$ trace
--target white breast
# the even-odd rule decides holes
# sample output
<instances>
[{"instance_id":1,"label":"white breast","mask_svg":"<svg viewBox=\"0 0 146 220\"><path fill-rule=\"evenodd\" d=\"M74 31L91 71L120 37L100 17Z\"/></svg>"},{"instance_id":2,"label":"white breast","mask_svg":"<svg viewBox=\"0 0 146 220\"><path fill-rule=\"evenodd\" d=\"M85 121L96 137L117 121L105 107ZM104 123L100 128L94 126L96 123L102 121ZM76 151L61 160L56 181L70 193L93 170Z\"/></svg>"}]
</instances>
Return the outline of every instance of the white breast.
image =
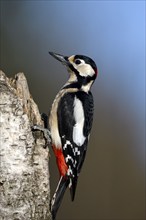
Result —
<instances>
[{"instance_id":1,"label":"white breast","mask_svg":"<svg viewBox=\"0 0 146 220\"><path fill-rule=\"evenodd\" d=\"M79 146L83 145L83 144L85 140L85 136L83 134L84 118L84 113L83 106L81 102L78 98L75 97L74 104L74 111L75 125L73 129L73 139L74 143L75 143Z\"/></svg>"}]
</instances>

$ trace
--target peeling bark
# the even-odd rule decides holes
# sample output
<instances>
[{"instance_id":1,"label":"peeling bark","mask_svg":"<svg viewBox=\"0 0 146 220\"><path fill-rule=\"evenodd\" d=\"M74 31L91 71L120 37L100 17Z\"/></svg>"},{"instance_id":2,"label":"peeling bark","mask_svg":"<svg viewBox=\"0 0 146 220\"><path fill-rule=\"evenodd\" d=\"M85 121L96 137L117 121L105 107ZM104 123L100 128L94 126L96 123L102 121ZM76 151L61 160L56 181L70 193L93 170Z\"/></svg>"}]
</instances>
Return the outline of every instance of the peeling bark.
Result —
<instances>
[{"instance_id":1,"label":"peeling bark","mask_svg":"<svg viewBox=\"0 0 146 220\"><path fill-rule=\"evenodd\" d=\"M7 220L51 220L51 216L49 208L50 198L49 171L48 163L49 159L49 153L48 149L44 149L45 141L42 135L38 132L34 132L39 134L37 138L32 134L31 125L36 124L43 125L38 108L30 95L26 79L23 73L18 73L14 79L7 78L4 73L0 70L0 219Z\"/></svg>"}]
</instances>

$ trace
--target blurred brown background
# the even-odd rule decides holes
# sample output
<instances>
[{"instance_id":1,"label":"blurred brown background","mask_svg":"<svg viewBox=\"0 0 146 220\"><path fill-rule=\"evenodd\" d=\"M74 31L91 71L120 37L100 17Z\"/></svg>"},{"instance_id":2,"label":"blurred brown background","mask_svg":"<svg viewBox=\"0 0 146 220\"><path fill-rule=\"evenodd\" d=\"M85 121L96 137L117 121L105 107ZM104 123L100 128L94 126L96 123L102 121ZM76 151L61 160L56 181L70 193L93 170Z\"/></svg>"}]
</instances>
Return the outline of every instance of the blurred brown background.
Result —
<instances>
[{"instance_id":1,"label":"blurred brown background","mask_svg":"<svg viewBox=\"0 0 146 220\"><path fill-rule=\"evenodd\" d=\"M56 94L60 88L65 82L68 76L67 72L61 64L48 55L48 51L53 51L64 55L81 54L87 55L93 58L97 64L99 72L98 78L94 84L92 90L95 101L95 109L94 122L87 155L79 180L75 202L70 202L69 192L66 192L62 205L58 213L57 220L143 220L146 218L145 213L145 1L29 1L6 1L0 1L1 10L0 45L0 67L8 76L12 76L18 72L22 71L26 74L31 92L41 112L48 112L52 102ZM50 164L52 193L54 192L58 179L58 173L52 151Z\"/></svg>"}]
</instances>

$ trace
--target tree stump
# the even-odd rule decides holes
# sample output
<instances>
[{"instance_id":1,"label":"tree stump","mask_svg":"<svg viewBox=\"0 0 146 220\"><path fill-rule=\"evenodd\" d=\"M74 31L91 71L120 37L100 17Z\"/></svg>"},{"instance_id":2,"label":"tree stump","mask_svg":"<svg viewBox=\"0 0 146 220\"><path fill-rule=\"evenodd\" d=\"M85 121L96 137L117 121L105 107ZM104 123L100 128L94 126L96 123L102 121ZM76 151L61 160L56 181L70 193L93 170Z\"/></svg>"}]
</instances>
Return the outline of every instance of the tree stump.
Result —
<instances>
[{"instance_id":1,"label":"tree stump","mask_svg":"<svg viewBox=\"0 0 146 220\"><path fill-rule=\"evenodd\" d=\"M38 131L33 133L31 127L34 124L38 124L44 126L37 106L30 95L27 81L23 73L16 74L15 79L7 78L5 74L0 70L0 219L5 220L51 220L51 216L49 208L50 200L49 168L48 164L49 162L49 152L48 148L44 149L45 140L42 134Z\"/></svg>"}]
</instances>

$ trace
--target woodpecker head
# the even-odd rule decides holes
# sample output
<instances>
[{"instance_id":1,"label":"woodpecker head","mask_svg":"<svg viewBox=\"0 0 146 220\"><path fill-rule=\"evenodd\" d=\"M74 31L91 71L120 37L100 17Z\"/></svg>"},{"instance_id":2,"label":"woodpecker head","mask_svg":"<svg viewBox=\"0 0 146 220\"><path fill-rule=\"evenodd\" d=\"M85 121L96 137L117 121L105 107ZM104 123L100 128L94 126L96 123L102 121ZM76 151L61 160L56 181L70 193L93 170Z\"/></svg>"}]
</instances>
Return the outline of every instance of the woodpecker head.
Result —
<instances>
[{"instance_id":1,"label":"woodpecker head","mask_svg":"<svg viewBox=\"0 0 146 220\"><path fill-rule=\"evenodd\" d=\"M58 54L51 52L48 53L51 55L59 61L64 65L67 66L68 72L70 73L70 77L68 81L70 83L79 83L77 84L81 87L79 88L84 88L87 90L91 89L90 88L97 76L97 67L94 61L90 58L86 56L82 55L73 55L69 57Z\"/></svg>"}]
</instances>

